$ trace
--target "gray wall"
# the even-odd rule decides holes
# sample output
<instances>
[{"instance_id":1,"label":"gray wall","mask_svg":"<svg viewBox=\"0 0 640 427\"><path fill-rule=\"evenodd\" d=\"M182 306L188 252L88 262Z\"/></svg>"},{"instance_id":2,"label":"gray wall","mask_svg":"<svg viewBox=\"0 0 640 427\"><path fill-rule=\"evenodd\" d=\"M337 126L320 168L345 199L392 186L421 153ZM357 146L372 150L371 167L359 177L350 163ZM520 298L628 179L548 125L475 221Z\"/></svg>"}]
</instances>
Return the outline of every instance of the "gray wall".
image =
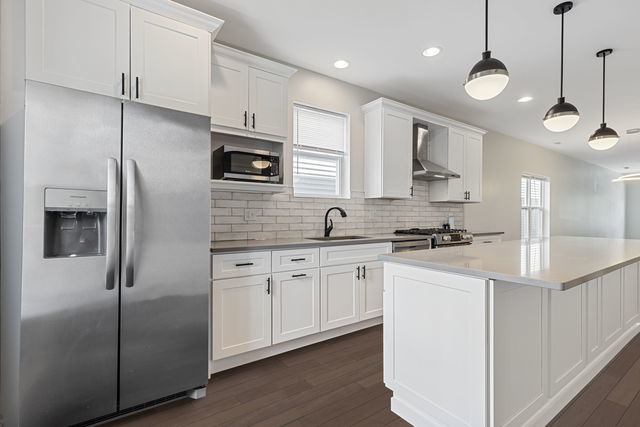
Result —
<instances>
[{"instance_id":1,"label":"gray wall","mask_svg":"<svg viewBox=\"0 0 640 427\"><path fill-rule=\"evenodd\" d=\"M489 132L484 137L483 178L483 199L481 203L464 205L465 225L469 230L505 231L504 239L520 239L520 177L522 173L531 173L545 176L550 179L551 200L550 205L550 235L569 235L611 237L624 237L625 221L625 192L624 185L610 181L618 175L614 172L496 132ZM637 212L640 212L640 204L637 204Z\"/></svg>"},{"instance_id":2,"label":"gray wall","mask_svg":"<svg viewBox=\"0 0 640 427\"><path fill-rule=\"evenodd\" d=\"M625 184L626 192L626 238L640 239L640 182L629 182Z\"/></svg>"}]
</instances>

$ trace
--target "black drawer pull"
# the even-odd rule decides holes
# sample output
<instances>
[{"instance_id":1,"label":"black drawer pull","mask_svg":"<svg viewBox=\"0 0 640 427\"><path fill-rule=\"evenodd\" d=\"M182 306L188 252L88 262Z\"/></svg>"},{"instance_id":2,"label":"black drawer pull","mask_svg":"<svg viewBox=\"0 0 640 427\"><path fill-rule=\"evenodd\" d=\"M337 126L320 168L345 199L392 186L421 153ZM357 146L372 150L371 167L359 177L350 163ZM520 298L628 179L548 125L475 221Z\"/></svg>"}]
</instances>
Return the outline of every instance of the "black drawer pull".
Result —
<instances>
[{"instance_id":1,"label":"black drawer pull","mask_svg":"<svg viewBox=\"0 0 640 427\"><path fill-rule=\"evenodd\" d=\"M253 262L249 262L247 263L239 263L235 264L236 267L249 266L255 265L254 264Z\"/></svg>"},{"instance_id":2,"label":"black drawer pull","mask_svg":"<svg viewBox=\"0 0 640 427\"><path fill-rule=\"evenodd\" d=\"M292 258L291 260L292 262L299 261L304 261L307 259L305 258Z\"/></svg>"},{"instance_id":3,"label":"black drawer pull","mask_svg":"<svg viewBox=\"0 0 640 427\"><path fill-rule=\"evenodd\" d=\"M308 276L305 274L296 274L292 275L292 278L304 277Z\"/></svg>"}]
</instances>

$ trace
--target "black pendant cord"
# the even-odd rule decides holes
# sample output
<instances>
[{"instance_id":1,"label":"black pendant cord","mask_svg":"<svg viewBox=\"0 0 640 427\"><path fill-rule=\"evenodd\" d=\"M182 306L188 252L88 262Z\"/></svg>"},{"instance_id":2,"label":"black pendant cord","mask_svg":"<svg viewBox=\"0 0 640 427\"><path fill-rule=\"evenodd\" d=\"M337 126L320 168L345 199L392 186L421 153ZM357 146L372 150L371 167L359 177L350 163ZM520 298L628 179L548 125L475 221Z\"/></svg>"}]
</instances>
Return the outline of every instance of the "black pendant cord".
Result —
<instances>
[{"instance_id":1,"label":"black pendant cord","mask_svg":"<svg viewBox=\"0 0 640 427\"><path fill-rule=\"evenodd\" d=\"M564 60L564 16L565 12L563 11L561 15L561 59L560 80L560 97L563 98L563 82Z\"/></svg>"},{"instance_id":2,"label":"black pendant cord","mask_svg":"<svg viewBox=\"0 0 640 427\"><path fill-rule=\"evenodd\" d=\"M603 74L602 91L602 124L606 123L605 122L605 88L606 82L605 77L606 69L605 67L606 55L603 55L603 71L602 76Z\"/></svg>"},{"instance_id":3,"label":"black pendant cord","mask_svg":"<svg viewBox=\"0 0 640 427\"><path fill-rule=\"evenodd\" d=\"M488 7L489 1L487 0L485 0L485 51L488 51Z\"/></svg>"}]
</instances>

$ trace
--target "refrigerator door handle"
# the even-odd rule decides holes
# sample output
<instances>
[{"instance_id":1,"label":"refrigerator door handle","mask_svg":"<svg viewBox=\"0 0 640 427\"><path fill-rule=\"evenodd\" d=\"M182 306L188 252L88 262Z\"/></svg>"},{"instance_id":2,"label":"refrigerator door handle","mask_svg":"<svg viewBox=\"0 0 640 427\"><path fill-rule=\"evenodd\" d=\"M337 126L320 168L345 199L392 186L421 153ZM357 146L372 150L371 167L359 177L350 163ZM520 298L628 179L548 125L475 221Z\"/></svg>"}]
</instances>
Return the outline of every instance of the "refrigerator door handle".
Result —
<instances>
[{"instance_id":1,"label":"refrigerator door handle","mask_svg":"<svg viewBox=\"0 0 640 427\"><path fill-rule=\"evenodd\" d=\"M118 189L117 160L114 158L107 158L107 225L106 248L106 290L113 290L115 287L116 276L117 238L117 211Z\"/></svg>"},{"instance_id":2,"label":"refrigerator door handle","mask_svg":"<svg viewBox=\"0 0 640 427\"><path fill-rule=\"evenodd\" d=\"M130 158L127 162L127 180L126 211L126 228L125 277L125 287L134 287L135 242L136 201L136 162Z\"/></svg>"}]
</instances>

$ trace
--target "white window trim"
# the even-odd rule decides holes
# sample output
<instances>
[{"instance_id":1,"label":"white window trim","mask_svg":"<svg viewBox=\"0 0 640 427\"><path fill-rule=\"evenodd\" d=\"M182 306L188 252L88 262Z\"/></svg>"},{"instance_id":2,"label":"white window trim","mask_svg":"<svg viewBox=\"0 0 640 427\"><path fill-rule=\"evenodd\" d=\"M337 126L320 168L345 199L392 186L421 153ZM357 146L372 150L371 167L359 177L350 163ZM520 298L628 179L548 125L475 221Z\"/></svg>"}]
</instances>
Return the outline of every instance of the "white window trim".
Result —
<instances>
[{"instance_id":1,"label":"white window trim","mask_svg":"<svg viewBox=\"0 0 640 427\"><path fill-rule=\"evenodd\" d=\"M292 167L292 180L291 189L294 197L305 198L340 199L351 199L351 188L350 184L351 180L350 153L350 140L351 122L349 113L337 111L298 101L292 102L292 120L293 124L292 129L292 159L291 163ZM297 127L297 121L295 118L295 107L301 107L315 110L326 113L345 116L346 120L345 129L345 149L344 153L340 153L342 157L342 161L340 165L340 195L334 195L312 194L310 193L296 194L293 180L295 159ZM309 147L304 148L310 151L314 151L326 153L338 153L331 150L325 150Z\"/></svg>"},{"instance_id":2,"label":"white window trim","mask_svg":"<svg viewBox=\"0 0 640 427\"><path fill-rule=\"evenodd\" d=\"M542 238L546 238L550 236L550 179L545 176L527 172L521 174L520 178L532 178L540 180L544 182L544 184L541 189L542 207L539 208L530 206L524 207L521 202L520 210L527 209L528 213L529 236L530 236L531 224L531 210L540 210L542 213ZM522 236L521 234L521 239L526 239ZM521 224L520 229L522 229L522 224ZM519 220L522 222L522 219Z\"/></svg>"}]
</instances>

